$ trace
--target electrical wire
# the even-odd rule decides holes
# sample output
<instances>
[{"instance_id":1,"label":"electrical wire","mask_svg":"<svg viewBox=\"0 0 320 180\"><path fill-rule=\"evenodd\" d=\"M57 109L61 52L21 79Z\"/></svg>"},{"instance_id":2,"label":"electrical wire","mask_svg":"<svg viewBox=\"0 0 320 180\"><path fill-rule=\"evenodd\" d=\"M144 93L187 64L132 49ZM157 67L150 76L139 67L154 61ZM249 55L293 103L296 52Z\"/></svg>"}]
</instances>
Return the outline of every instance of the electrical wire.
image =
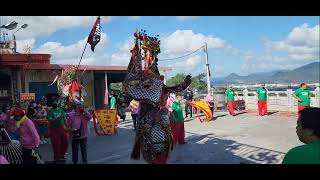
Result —
<instances>
[{"instance_id":1,"label":"electrical wire","mask_svg":"<svg viewBox=\"0 0 320 180\"><path fill-rule=\"evenodd\" d=\"M182 56L177 57L173 58L164 59L160 59L157 61L167 61L183 58L189 56L204 48L204 46L201 46L201 47L189 53Z\"/></svg>"}]
</instances>

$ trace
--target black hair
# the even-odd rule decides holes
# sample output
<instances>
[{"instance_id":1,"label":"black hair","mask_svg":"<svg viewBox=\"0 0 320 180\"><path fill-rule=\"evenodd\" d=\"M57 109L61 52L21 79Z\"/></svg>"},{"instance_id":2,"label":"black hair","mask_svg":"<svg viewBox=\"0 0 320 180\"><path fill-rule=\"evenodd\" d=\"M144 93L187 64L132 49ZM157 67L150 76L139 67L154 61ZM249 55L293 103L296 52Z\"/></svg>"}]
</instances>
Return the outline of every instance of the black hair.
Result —
<instances>
[{"instance_id":1,"label":"black hair","mask_svg":"<svg viewBox=\"0 0 320 180\"><path fill-rule=\"evenodd\" d=\"M8 104L2 106L2 111L3 113L6 112L6 108L9 107L10 109L10 105Z\"/></svg>"},{"instance_id":2,"label":"black hair","mask_svg":"<svg viewBox=\"0 0 320 180\"><path fill-rule=\"evenodd\" d=\"M314 134L320 138L320 123L319 119L320 115L320 108L312 107L311 108L307 108L303 109L300 113L300 117L299 120L303 129L310 129L314 131Z\"/></svg>"},{"instance_id":3,"label":"black hair","mask_svg":"<svg viewBox=\"0 0 320 180\"><path fill-rule=\"evenodd\" d=\"M3 105L1 109L3 113L4 113L6 109L6 105Z\"/></svg>"},{"instance_id":4,"label":"black hair","mask_svg":"<svg viewBox=\"0 0 320 180\"><path fill-rule=\"evenodd\" d=\"M300 85L301 88L303 85L306 85L305 81L304 83L303 81Z\"/></svg>"},{"instance_id":5,"label":"black hair","mask_svg":"<svg viewBox=\"0 0 320 180\"><path fill-rule=\"evenodd\" d=\"M35 103L35 101L31 101L29 104L29 107L32 107L33 103Z\"/></svg>"}]
</instances>

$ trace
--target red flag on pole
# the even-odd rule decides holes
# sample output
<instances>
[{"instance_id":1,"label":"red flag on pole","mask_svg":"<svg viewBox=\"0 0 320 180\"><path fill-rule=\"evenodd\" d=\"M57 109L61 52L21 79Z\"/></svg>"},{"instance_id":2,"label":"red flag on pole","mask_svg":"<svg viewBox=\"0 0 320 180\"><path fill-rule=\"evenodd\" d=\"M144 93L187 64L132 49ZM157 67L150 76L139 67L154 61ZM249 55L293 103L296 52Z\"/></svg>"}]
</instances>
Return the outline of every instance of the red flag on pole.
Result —
<instances>
[{"instance_id":1,"label":"red flag on pole","mask_svg":"<svg viewBox=\"0 0 320 180\"><path fill-rule=\"evenodd\" d=\"M92 29L87 40L87 42L91 45L91 49L94 53L95 46L100 42L101 33L100 24L100 16L98 16Z\"/></svg>"}]
</instances>

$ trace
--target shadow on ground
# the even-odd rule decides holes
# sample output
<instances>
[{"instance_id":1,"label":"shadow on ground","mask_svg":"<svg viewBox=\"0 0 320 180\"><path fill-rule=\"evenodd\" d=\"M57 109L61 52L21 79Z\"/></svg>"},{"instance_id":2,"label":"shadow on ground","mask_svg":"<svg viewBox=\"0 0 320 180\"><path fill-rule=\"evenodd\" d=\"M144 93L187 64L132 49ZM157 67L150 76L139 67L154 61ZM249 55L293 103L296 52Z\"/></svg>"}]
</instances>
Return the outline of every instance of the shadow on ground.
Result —
<instances>
[{"instance_id":1,"label":"shadow on ground","mask_svg":"<svg viewBox=\"0 0 320 180\"><path fill-rule=\"evenodd\" d=\"M189 136L186 138L187 144L183 145L177 145L171 154L168 164L243 164L241 163L250 164L274 164L281 163L284 153L247 144L240 143L233 140L223 139L213 134L206 134L204 135L186 132ZM93 128L90 129L91 133L88 139L88 159L89 163L102 164L110 163L111 164L127 164L144 163L141 157L141 161L134 161L130 160L130 156L134 141L135 133L133 130L133 125L132 120L128 120L124 121L120 121L117 134L110 136L97 136L95 133ZM51 161L53 154L51 144L46 144L44 145L40 145L39 149L45 161ZM69 153L67 163L71 163L71 146L68 150ZM220 115L215 118L223 117L227 115ZM80 151L79 153L79 161L81 161Z\"/></svg>"},{"instance_id":2,"label":"shadow on ground","mask_svg":"<svg viewBox=\"0 0 320 180\"><path fill-rule=\"evenodd\" d=\"M214 134L210 134L202 135L193 134L187 138L186 137L187 144L183 145L177 145L172 154L169 163L180 164L274 164L281 163L284 153L250 145L237 142L232 140L222 139L214 136Z\"/></svg>"}]
</instances>

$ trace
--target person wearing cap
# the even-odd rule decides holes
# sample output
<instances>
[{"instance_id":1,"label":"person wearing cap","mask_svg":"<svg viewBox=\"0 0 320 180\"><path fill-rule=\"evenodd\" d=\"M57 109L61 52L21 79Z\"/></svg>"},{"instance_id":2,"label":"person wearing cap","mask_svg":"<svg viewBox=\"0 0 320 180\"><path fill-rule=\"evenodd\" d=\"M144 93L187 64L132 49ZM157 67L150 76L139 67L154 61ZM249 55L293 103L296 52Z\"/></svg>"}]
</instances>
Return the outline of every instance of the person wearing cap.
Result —
<instances>
[{"instance_id":1,"label":"person wearing cap","mask_svg":"<svg viewBox=\"0 0 320 180\"><path fill-rule=\"evenodd\" d=\"M81 154L82 158L82 162L86 164L88 162L87 159L87 139L89 132L88 125L88 121L93 118L92 117L90 113L86 110L82 104L77 104L73 111L67 114L67 128L69 129L71 138L72 140L72 160L74 164L78 164L78 155L79 147L80 145Z\"/></svg>"},{"instance_id":2,"label":"person wearing cap","mask_svg":"<svg viewBox=\"0 0 320 180\"><path fill-rule=\"evenodd\" d=\"M263 83L262 82L261 87L259 87L256 91L257 95L258 107L258 111L260 116L268 115L267 108L267 89L265 87L265 83Z\"/></svg>"},{"instance_id":3,"label":"person wearing cap","mask_svg":"<svg viewBox=\"0 0 320 180\"><path fill-rule=\"evenodd\" d=\"M319 119L320 115L320 108L308 108L301 110L300 115L297 122L296 132L299 139L305 145L298 146L288 151L285 156L283 160L282 164L320 164L320 123Z\"/></svg>"},{"instance_id":4,"label":"person wearing cap","mask_svg":"<svg viewBox=\"0 0 320 180\"><path fill-rule=\"evenodd\" d=\"M36 128L34 124L25 114L24 110L20 108L15 108L12 114L17 122L17 128L19 129L20 139L20 143L22 147L23 159L23 163L26 164L35 164L37 163L37 159L33 156L35 148L39 146L40 142L40 138Z\"/></svg>"},{"instance_id":5,"label":"person wearing cap","mask_svg":"<svg viewBox=\"0 0 320 180\"><path fill-rule=\"evenodd\" d=\"M231 85L230 84L225 92L226 97L225 98L226 103L227 101L228 110L230 115L235 116L235 111L234 113L235 105L235 97L234 99L235 94L234 90L233 90Z\"/></svg>"},{"instance_id":6,"label":"person wearing cap","mask_svg":"<svg viewBox=\"0 0 320 180\"><path fill-rule=\"evenodd\" d=\"M51 140L54 154L53 160L54 158L55 163L60 162L64 162L66 158L64 157L66 152L67 152L68 146L68 137L65 126L66 122L65 121L66 115L63 109L59 107L58 106L56 102L54 102L51 109L49 110L47 114L47 118L49 122L49 136Z\"/></svg>"},{"instance_id":7,"label":"person wearing cap","mask_svg":"<svg viewBox=\"0 0 320 180\"><path fill-rule=\"evenodd\" d=\"M300 111L304 109L305 108L309 108L310 106L310 98L311 94L309 90L307 88L307 83L303 82L302 84L301 82L300 88L296 90L292 96L298 100L298 114L300 114Z\"/></svg>"}]
</instances>

